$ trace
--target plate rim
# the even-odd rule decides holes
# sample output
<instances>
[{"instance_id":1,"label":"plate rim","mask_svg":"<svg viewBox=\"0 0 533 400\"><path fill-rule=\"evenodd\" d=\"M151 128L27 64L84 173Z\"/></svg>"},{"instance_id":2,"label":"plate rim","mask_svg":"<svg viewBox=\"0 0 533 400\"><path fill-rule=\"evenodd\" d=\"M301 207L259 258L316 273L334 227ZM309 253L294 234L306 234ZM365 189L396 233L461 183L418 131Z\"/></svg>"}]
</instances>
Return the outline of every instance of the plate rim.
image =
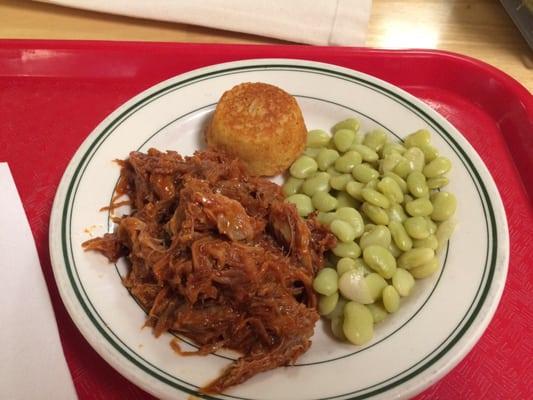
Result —
<instances>
[{"instance_id":1,"label":"plate rim","mask_svg":"<svg viewBox=\"0 0 533 400\"><path fill-rule=\"evenodd\" d=\"M215 64L172 77L145 90L119 106L94 129L79 147L66 168L57 190L52 209L49 232L49 239L54 238L63 230L58 228L58 215L64 218L67 213L59 212L67 202L67 189L70 185L78 167L82 163L86 154L98 140L100 135L117 120L140 101L163 92L171 84L179 82L184 83L188 81L194 82L203 75L211 73L218 77L224 71L246 67L255 68L270 66L274 68L287 67L294 71L304 67L321 69L328 73L347 75L350 80L363 80L390 92L397 97L409 103L410 108L416 108L432 120L451 136L452 140L463 137L446 119L413 96L399 88L372 76L350 69L331 64L295 59L278 59L266 58ZM399 394L403 396L410 396L418 393L441 378L466 356L484 332L495 312L502 294L507 274L509 253L509 242L506 215L496 186L488 169L472 146L463 138L465 143L455 143L458 149L462 149L466 156L474 159L473 170L478 173L478 179L487 187L486 199L492 202L492 207L495 212L495 218L503 222L494 232L498 239L501 248L494 249L494 258L500 252L500 259L496 260L495 275L488 280L487 297L478 303L480 309L488 305L487 313L483 315L477 314L472 323L466 330L474 330L460 348L445 362L446 355L451 353L445 351L441 360L436 360L433 365L443 363L441 371L433 374L428 380L415 384L405 385L405 382L397 384L384 393L405 388ZM101 338L93 338L85 322L78 319L91 318L87 313L80 316L76 313L73 302L78 299L70 297L69 289L74 290L61 275L63 257L59 257L53 240L49 240L50 253L54 275L62 300L76 325L85 338L98 353L120 373L134 383L153 394L165 396L169 393L144 379L140 379L137 373L138 366L130 372L131 364L123 365L124 361L104 347L110 343L101 344ZM172 391L181 390L189 394L197 394L187 388L173 386ZM202 395L202 397L211 399L220 398ZM495 279L499 269L500 275L499 280ZM456 341L466 338L461 334ZM478 166L482 166L482 175L478 170ZM492 293L492 300L488 295Z\"/></svg>"}]
</instances>

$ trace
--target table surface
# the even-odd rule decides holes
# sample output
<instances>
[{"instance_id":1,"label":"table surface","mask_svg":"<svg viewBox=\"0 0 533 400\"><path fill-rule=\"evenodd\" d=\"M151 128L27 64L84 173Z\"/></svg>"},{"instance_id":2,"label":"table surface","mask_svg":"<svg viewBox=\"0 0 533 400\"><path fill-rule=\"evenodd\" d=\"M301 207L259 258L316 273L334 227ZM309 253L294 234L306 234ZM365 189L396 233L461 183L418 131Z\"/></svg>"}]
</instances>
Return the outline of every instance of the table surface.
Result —
<instances>
[{"instance_id":1,"label":"table surface","mask_svg":"<svg viewBox=\"0 0 533 400\"><path fill-rule=\"evenodd\" d=\"M486 62L506 72L533 92L533 53L499 2L495 0L373 0L366 46L380 48L424 48L445 50L468 55ZM0 0L0 38L128 40L226 43L284 43L275 39L188 25L147 20L104 14L68 8L25 0Z\"/></svg>"}]
</instances>

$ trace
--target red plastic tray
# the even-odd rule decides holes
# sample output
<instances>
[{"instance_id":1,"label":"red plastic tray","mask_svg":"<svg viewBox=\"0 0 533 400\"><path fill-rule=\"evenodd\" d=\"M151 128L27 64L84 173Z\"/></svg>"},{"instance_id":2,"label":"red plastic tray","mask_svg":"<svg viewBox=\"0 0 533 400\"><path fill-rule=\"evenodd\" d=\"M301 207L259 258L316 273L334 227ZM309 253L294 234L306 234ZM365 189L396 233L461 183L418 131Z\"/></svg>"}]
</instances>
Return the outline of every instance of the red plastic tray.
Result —
<instances>
[{"instance_id":1,"label":"red plastic tray","mask_svg":"<svg viewBox=\"0 0 533 400\"><path fill-rule=\"evenodd\" d=\"M485 334L467 357L443 379L420 395L417 399L533 399L533 370L529 362L533 357L533 315L530 299L533 271L530 267L533 263L533 214L530 201L533 197L533 98L525 88L502 72L484 63L455 54L431 51L398 51L298 46L172 44L152 43L0 40L0 160L9 163L31 225L56 316L66 358L80 399L146 399L151 397L120 376L93 351L74 326L61 302L52 274L48 251L48 222L54 194L63 172L78 146L100 121L127 99L158 82L180 73L211 64L249 58L299 58L332 63L370 74L399 86L423 100L454 124L478 151L495 179L506 209L510 231L511 254L508 281L499 307Z\"/></svg>"}]
</instances>

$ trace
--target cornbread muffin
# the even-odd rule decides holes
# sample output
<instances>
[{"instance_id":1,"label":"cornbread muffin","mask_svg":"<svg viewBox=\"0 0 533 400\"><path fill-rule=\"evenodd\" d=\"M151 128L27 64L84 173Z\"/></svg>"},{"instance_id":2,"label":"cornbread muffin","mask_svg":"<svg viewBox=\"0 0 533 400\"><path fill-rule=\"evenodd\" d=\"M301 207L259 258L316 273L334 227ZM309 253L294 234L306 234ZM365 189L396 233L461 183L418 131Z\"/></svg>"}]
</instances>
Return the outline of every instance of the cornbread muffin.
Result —
<instances>
[{"instance_id":1,"label":"cornbread muffin","mask_svg":"<svg viewBox=\"0 0 533 400\"><path fill-rule=\"evenodd\" d=\"M307 132L301 111L294 97L275 86L263 83L242 83L223 93L212 118L206 130L207 147L218 150L239 158L246 164L250 174L258 176L272 176L278 174L287 169L296 158L303 152L306 142Z\"/></svg>"}]
</instances>

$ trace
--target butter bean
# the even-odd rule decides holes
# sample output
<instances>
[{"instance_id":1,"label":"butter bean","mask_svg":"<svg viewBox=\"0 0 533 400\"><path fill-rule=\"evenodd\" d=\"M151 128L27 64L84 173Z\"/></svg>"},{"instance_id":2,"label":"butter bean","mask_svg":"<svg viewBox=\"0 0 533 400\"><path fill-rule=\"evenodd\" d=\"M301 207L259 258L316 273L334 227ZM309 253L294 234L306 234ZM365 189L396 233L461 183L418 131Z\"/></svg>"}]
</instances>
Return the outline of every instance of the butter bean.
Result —
<instances>
[{"instance_id":1,"label":"butter bean","mask_svg":"<svg viewBox=\"0 0 533 400\"><path fill-rule=\"evenodd\" d=\"M376 161L380 158L379 157L376 151L375 151L369 147L362 144L351 145L350 149L359 153L362 158L365 162L371 162Z\"/></svg>"},{"instance_id":2,"label":"butter bean","mask_svg":"<svg viewBox=\"0 0 533 400\"><path fill-rule=\"evenodd\" d=\"M397 268L395 273L392 278L392 283L394 287L400 296L404 297L409 295L414 286L415 282L413 277L410 272L402 268Z\"/></svg>"},{"instance_id":3,"label":"butter bean","mask_svg":"<svg viewBox=\"0 0 533 400\"><path fill-rule=\"evenodd\" d=\"M400 221L391 221L389 224L389 229L394 242L401 251L407 251L411 249L413 245L413 242L410 237L407 233L403 225Z\"/></svg>"},{"instance_id":4,"label":"butter bean","mask_svg":"<svg viewBox=\"0 0 533 400\"><path fill-rule=\"evenodd\" d=\"M377 184L379 181L379 179L377 178L375 178L366 183L364 188L368 189L377 190Z\"/></svg>"},{"instance_id":5,"label":"butter bean","mask_svg":"<svg viewBox=\"0 0 533 400\"><path fill-rule=\"evenodd\" d=\"M418 279L422 279L430 276L436 272L439 268L439 261L437 257L433 257L430 261L420 266L410 269L409 271L414 278Z\"/></svg>"},{"instance_id":6,"label":"butter bean","mask_svg":"<svg viewBox=\"0 0 533 400\"><path fill-rule=\"evenodd\" d=\"M316 158L318 154L320 151L321 150L317 148L313 148L309 147L305 149L303 154L312 158Z\"/></svg>"},{"instance_id":7,"label":"butter bean","mask_svg":"<svg viewBox=\"0 0 533 400\"><path fill-rule=\"evenodd\" d=\"M360 270L354 269L347 271L340 277L338 282L339 290L343 297L349 300L357 301L358 303L365 304L372 303L374 300L371 292L369 288L368 283L365 279L364 273Z\"/></svg>"},{"instance_id":8,"label":"butter bean","mask_svg":"<svg viewBox=\"0 0 533 400\"><path fill-rule=\"evenodd\" d=\"M387 248L396 260L402 253L403 253L393 241L391 241L391 242Z\"/></svg>"},{"instance_id":9,"label":"butter bean","mask_svg":"<svg viewBox=\"0 0 533 400\"><path fill-rule=\"evenodd\" d=\"M356 238L356 234L355 230L352 225L347 222L340 219L336 219L331 222L329 227L332 233L342 242L351 242Z\"/></svg>"},{"instance_id":10,"label":"butter bean","mask_svg":"<svg viewBox=\"0 0 533 400\"><path fill-rule=\"evenodd\" d=\"M380 151L387 141L387 134L381 130L377 129L367 133L364 139L363 144L369 148L376 152Z\"/></svg>"},{"instance_id":11,"label":"butter bean","mask_svg":"<svg viewBox=\"0 0 533 400\"><path fill-rule=\"evenodd\" d=\"M319 299L318 306L318 310L320 315L326 315L330 313L334 310L339 298L339 294L338 292L334 292L334 293L328 296L321 295Z\"/></svg>"},{"instance_id":12,"label":"butter bean","mask_svg":"<svg viewBox=\"0 0 533 400\"><path fill-rule=\"evenodd\" d=\"M425 165L425 158L424 154L420 148L416 147L410 147L403 155L403 157L408 160L411 164L412 168L412 171L417 171L421 172L423 169Z\"/></svg>"},{"instance_id":13,"label":"butter bean","mask_svg":"<svg viewBox=\"0 0 533 400\"><path fill-rule=\"evenodd\" d=\"M373 272L365 276L364 280L368 288L369 293L372 300L372 303L381 298L383 290L387 285L387 281L383 277L377 273Z\"/></svg>"},{"instance_id":14,"label":"butter bean","mask_svg":"<svg viewBox=\"0 0 533 400\"><path fill-rule=\"evenodd\" d=\"M402 158L396 165L393 170L393 172L402 178L406 178L413 170L414 172L414 167L413 163L402 156Z\"/></svg>"},{"instance_id":15,"label":"butter bean","mask_svg":"<svg viewBox=\"0 0 533 400\"><path fill-rule=\"evenodd\" d=\"M363 305L352 301L347 303L344 309L344 313L343 332L347 339L352 343L358 345L362 345L368 342L373 336L373 318L371 312Z\"/></svg>"},{"instance_id":16,"label":"butter bean","mask_svg":"<svg viewBox=\"0 0 533 400\"><path fill-rule=\"evenodd\" d=\"M344 313L344 306L346 305L347 301L341 296L339 296L338 300L334 308L330 313L326 315L326 317L332 320L336 318L342 317Z\"/></svg>"},{"instance_id":17,"label":"butter bean","mask_svg":"<svg viewBox=\"0 0 533 400\"><path fill-rule=\"evenodd\" d=\"M381 154L383 158L387 156L388 155L396 153L401 155L402 154L407 150L402 144L398 143L385 143L381 150Z\"/></svg>"},{"instance_id":18,"label":"butter bean","mask_svg":"<svg viewBox=\"0 0 533 400\"><path fill-rule=\"evenodd\" d=\"M333 142L338 150L341 152L344 152L348 150L352 144L355 138L355 131L348 129L340 129L335 131L333 138Z\"/></svg>"},{"instance_id":19,"label":"butter bean","mask_svg":"<svg viewBox=\"0 0 533 400\"><path fill-rule=\"evenodd\" d=\"M358 208L359 208L360 203L346 192L340 192L336 194L337 202L337 209L345 207Z\"/></svg>"},{"instance_id":20,"label":"butter bean","mask_svg":"<svg viewBox=\"0 0 533 400\"><path fill-rule=\"evenodd\" d=\"M355 232L355 236L356 238L360 237L363 233L364 229L364 224L363 219L361 215L355 208L349 207L342 207L337 209L336 214L337 218L341 219L341 220L345 221L351 225Z\"/></svg>"},{"instance_id":21,"label":"butter bean","mask_svg":"<svg viewBox=\"0 0 533 400\"><path fill-rule=\"evenodd\" d=\"M357 243L353 242L349 242L345 243L341 242L342 243L337 243L336 247L333 248L332 251L336 256L344 258L345 257L356 259L361 255L361 250Z\"/></svg>"},{"instance_id":22,"label":"butter bean","mask_svg":"<svg viewBox=\"0 0 533 400\"><path fill-rule=\"evenodd\" d=\"M326 132L322 130L318 129L314 130L312 130L308 132L307 139L307 147L316 148L321 148L327 146L331 138L331 136Z\"/></svg>"},{"instance_id":23,"label":"butter bean","mask_svg":"<svg viewBox=\"0 0 533 400\"><path fill-rule=\"evenodd\" d=\"M384 176L392 178L398 185L404 194L408 192L407 184L404 179L399 176L393 172L384 172Z\"/></svg>"},{"instance_id":24,"label":"butter bean","mask_svg":"<svg viewBox=\"0 0 533 400\"><path fill-rule=\"evenodd\" d=\"M389 172L393 171L396 166L400 161L404 159L402 155L401 154L396 152L392 152L384 156L379 162L379 168L382 173Z\"/></svg>"},{"instance_id":25,"label":"butter bean","mask_svg":"<svg viewBox=\"0 0 533 400\"><path fill-rule=\"evenodd\" d=\"M366 163L361 164L357 165L352 169L352 176L358 181L363 183L367 183L374 179L379 178L379 172Z\"/></svg>"},{"instance_id":26,"label":"butter bean","mask_svg":"<svg viewBox=\"0 0 533 400\"><path fill-rule=\"evenodd\" d=\"M364 233L368 233L374 230L378 225L371 223L366 223L364 227Z\"/></svg>"},{"instance_id":27,"label":"butter bean","mask_svg":"<svg viewBox=\"0 0 533 400\"><path fill-rule=\"evenodd\" d=\"M408 217L405 213L405 212L402 206L398 204L393 204L386 210L389 217L389 221L395 221L403 223Z\"/></svg>"},{"instance_id":28,"label":"butter bean","mask_svg":"<svg viewBox=\"0 0 533 400\"><path fill-rule=\"evenodd\" d=\"M414 248L407 251L401 255L398 259L398 266L408 270L425 264L431 260L435 255L434 249L426 248Z\"/></svg>"},{"instance_id":29,"label":"butter bean","mask_svg":"<svg viewBox=\"0 0 533 400\"><path fill-rule=\"evenodd\" d=\"M313 287L316 292L326 296L329 296L338 291L338 279L337 272L332 268L327 267L320 270L317 275L313 281Z\"/></svg>"},{"instance_id":30,"label":"butter bean","mask_svg":"<svg viewBox=\"0 0 533 400\"><path fill-rule=\"evenodd\" d=\"M433 206L432 202L425 198L419 198L409 202L405 204L405 208L408 213L412 216L427 216L433 213Z\"/></svg>"},{"instance_id":31,"label":"butter bean","mask_svg":"<svg viewBox=\"0 0 533 400\"><path fill-rule=\"evenodd\" d=\"M404 196L402 190L398 184L393 178L385 176L377 183L377 187L380 192L388 198L391 202L396 203L402 203Z\"/></svg>"},{"instance_id":32,"label":"butter bean","mask_svg":"<svg viewBox=\"0 0 533 400\"><path fill-rule=\"evenodd\" d=\"M377 245L373 245L365 248L363 252L363 258L366 263L374 270L380 274L384 278L389 279L393 276L396 269L396 261L390 252L385 248Z\"/></svg>"},{"instance_id":33,"label":"butter bean","mask_svg":"<svg viewBox=\"0 0 533 400\"><path fill-rule=\"evenodd\" d=\"M345 257L346 258L342 258L337 262L336 269L339 277L342 277L343 274L348 271L357 269L356 268L356 263L354 259Z\"/></svg>"},{"instance_id":34,"label":"butter bean","mask_svg":"<svg viewBox=\"0 0 533 400\"><path fill-rule=\"evenodd\" d=\"M312 204L311 198L303 194L294 194L294 195L287 197L285 201L291 203L295 205L299 215L305 218L309 214L315 210Z\"/></svg>"},{"instance_id":35,"label":"butter bean","mask_svg":"<svg viewBox=\"0 0 533 400\"><path fill-rule=\"evenodd\" d=\"M413 247L417 248L421 247L425 247L430 248L434 250L438 250L438 241L435 235L431 233L431 235L424 239L417 239L413 240Z\"/></svg>"},{"instance_id":36,"label":"butter bean","mask_svg":"<svg viewBox=\"0 0 533 400\"><path fill-rule=\"evenodd\" d=\"M337 171L334 167L335 166L329 166L326 171L330 176L331 177L342 175L342 174Z\"/></svg>"},{"instance_id":37,"label":"butter bean","mask_svg":"<svg viewBox=\"0 0 533 400\"><path fill-rule=\"evenodd\" d=\"M429 191L427 185L425 176L419 171L414 171L408 175L406 181L409 191L414 197L418 198L423 197L428 195Z\"/></svg>"},{"instance_id":38,"label":"butter bean","mask_svg":"<svg viewBox=\"0 0 533 400\"><path fill-rule=\"evenodd\" d=\"M428 228L429 231L431 235L435 234L437 230L437 224L428 216L423 217L425 218Z\"/></svg>"},{"instance_id":39,"label":"butter bean","mask_svg":"<svg viewBox=\"0 0 533 400\"><path fill-rule=\"evenodd\" d=\"M332 132L334 133L341 129L348 129L357 132L359 128L360 124L358 120L354 118L349 118L339 122L332 127Z\"/></svg>"},{"instance_id":40,"label":"butter bean","mask_svg":"<svg viewBox=\"0 0 533 400\"><path fill-rule=\"evenodd\" d=\"M313 175L317 171L318 167L316 161L312 158L305 155L300 157L291 165L290 169L290 173L293 177L301 179L305 179Z\"/></svg>"},{"instance_id":41,"label":"butter bean","mask_svg":"<svg viewBox=\"0 0 533 400\"><path fill-rule=\"evenodd\" d=\"M340 156L338 152L333 149L323 148L317 153L316 159L318 167L321 171L327 171L329 167L331 167Z\"/></svg>"},{"instance_id":42,"label":"butter bean","mask_svg":"<svg viewBox=\"0 0 533 400\"><path fill-rule=\"evenodd\" d=\"M312 197L312 203L315 208L320 211L325 212L331 211L337 207L337 199L326 192L316 192Z\"/></svg>"},{"instance_id":43,"label":"butter bean","mask_svg":"<svg viewBox=\"0 0 533 400\"><path fill-rule=\"evenodd\" d=\"M363 272L364 275L367 275L374 272L366 263L361 257L354 259L355 264L356 268L357 269Z\"/></svg>"},{"instance_id":44,"label":"butter bean","mask_svg":"<svg viewBox=\"0 0 533 400\"><path fill-rule=\"evenodd\" d=\"M359 244L362 250L369 246L374 245L383 246L381 247L387 248L391 242L391 233L388 228L382 225L377 225L369 231L363 234L359 241Z\"/></svg>"},{"instance_id":45,"label":"butter bean","mask_svg":"<svg viewBox=\"0 0 533 400\"><path fill-rule=\"evenodd\" d=\"M325 225L329 225L333 220L337 218L337 216L335 212L319 212L317 218L317 220L321 223Z\"/></svg>"},{"instance_id":46,"label":"butter bean","mask_svg":"<svg viewBox=\"0 0 533 400\"><path fill-rule=\"evenodd\" d=\"M315 175L305 180L301 187L301 191L305 194L311 197L317 192L328 192L331 188L329 182L331 177L325 172L317 172Z\"/></svg>"},{"instance_id":47,"label":"butter bean","mask_svg":"<svg viewBox=\"0 0 533 400\"><path fill-rule=\"evenodd\" d=\"M441 176L439 177L427 179L427 182L428 188L433 190L435 189L439 189L445 186L449 183L449 179L445 176Z\"/></svg>"},{"instance_id":48,"label":"butter bean","mask_svg":"<svg viewBox=\"0 0 533 400\"><path fill-rule=\"evenodd\" d=\"M441 156L436 158L432 161L427 164L423 169L423 174L428 178L434 178L442 175L450 171L451 167L451 160Z\"/></svg>"},{"instance_id":49,"label":"butter bean","mask_svg":"<svg viewBox=\"0 0 533 400\"><path fill-rule=\"evenodd\" d=\"M381 225L387 225L389 222L389 217L386 211L383 209L367 202L363 203L363 204L361 209L364 213L370 220L376 224Z\"/></svg>"},{"instance_id":50,"label":"butter bean","mask_svg":"<svg viewBox=\"0 0 533 400\"><path fill-rule=\"evenodd\" d=\"M386 196L379 192L373 189L365 188L361 190L361 195L363 199L367 202L371 204L385 209L390 206L390 202Z\"/></svg>"},{"instance_id":51,"label":"butter bean","mask_svg":"<svg viewBox=\"0 0 533 400\"><path fill-rule=\"evenodd\" d=\"M433 210L431 214L431 218L435 221L444 221L448 219L455 213L457 206L457 202L455 197L452 193L441 191L443 192L438 192L431 195L431 201L433 205Z\"/></svg>"},{"instance_id":52,"label":"butter bean","mask_svg":"<svg viewBox=\"0 0 533 400\"><path fill-rule=\"evenodd\" d=\"M336 170L342 173L350 173L356 165L361 164L362 160L361 155L357 151L351 150L336 159L334 166Z\"/></svg>"},{"instance_id":53,"label":"butter bean","mask_svg":"<svg viewBox=\"0 0 533 400\"><path fill-rule=\"evenodd\" d=\"M428 163L432 161L438 157L439 153L437 149L433 146L429 144L425 144L425 145L416 146L424 153L425 162Z\"/></svg>"},{"instance_id":54,"label":"butter bean","mask_svg":"<svg viewBox=\"0 0 533 400\"><path fill-rule=\"evenodd\" d=\"M404 141L404 145L408 148L415 147L419 147L422 145L429 145L431 136L429 131L425 129L421 129L414 132L405 137Z\"/></svg>"},{"instance_id":55,"label":"butter bean","mask_svg":"<svg viewBox=\"0 0 533 400\"><path fill-rule=\"evenodd\" d=\"M360 201L363 201L362 193L361 193L363 189L365 186L365 184L355 181L351 180L346 184L345 188L346 192L352 197Z\"/></svg>"},{"instance_id":56,"label":"butter bean","mask_svg":"<svg viewBox=\"0 0 533 400\"><path fill-rule=\"evenodd\" d=\"M287 180L282 187L283 194L287 197L298 193L301 187L305 180L301 179L295 178L291 176Z\"/></svg>"},{"instance_id":57,"label":"butter bean","mask_svg":"<svg viewBox=\"0 0 533 400\"><path fill-rule=\"evenodd\" d=\"M398 310L400 303L400 297L398 293L394 287L389 285L383 289L382 300L383 298L383 304L386 310L390 313L396 312Z\"/></svg>"},{"instance_id":58,"label":"butter bean","mask_svg":"<svg viewBox=\"0 0 533 400\"><path fill-rule=\"evenodd\" d=\"M423 239L428 237L431 233L429 229L428 223L426 221L424 217L411 217L406 219L403 223L406 231L412 239Z\"/></svg>"},{"instance_id":59,"label":"butter bean","mask_svg":"<svg viewBox=\"0 0 533 400\"><path fill-rule=\"evenodd\" d=\"M344 190L349 182L353 181L352 176L349 174L344 174L336 176L331 176L330 180L330 184L333 189L338 190Z\"/></svg>"},{"instance_id":60,"label":"butter bean","mask_svg":"<svg viewBox=\"0 0 533 400\"><path fill-rule=\"evenodd\" d=\"M368 308L372 315L374 321L374 325L384 320L388 315L388 313L384 307L382 303L370 303L372 304L367 304L366 307Z\"/></svg>"}]
</instances>

